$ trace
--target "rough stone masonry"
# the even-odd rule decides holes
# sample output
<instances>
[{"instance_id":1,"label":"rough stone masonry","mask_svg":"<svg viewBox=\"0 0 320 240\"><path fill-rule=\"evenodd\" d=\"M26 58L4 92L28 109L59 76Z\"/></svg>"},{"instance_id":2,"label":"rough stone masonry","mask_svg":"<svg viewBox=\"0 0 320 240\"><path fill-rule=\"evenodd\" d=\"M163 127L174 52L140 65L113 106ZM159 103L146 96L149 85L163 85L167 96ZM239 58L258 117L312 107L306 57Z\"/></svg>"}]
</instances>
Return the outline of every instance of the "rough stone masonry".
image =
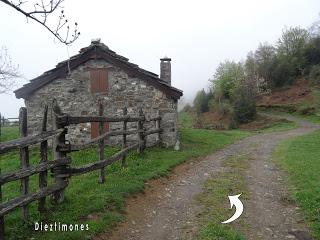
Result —
<instances>
[{"instance_id":1,"label":"rough stone masonry","mask_svg":"<svg viewBox=\"0 0 320 240\"><path fill-rule=\"evenodd\" d=\"M70 58L69 62L62 62L58 64L56 68L45 73L19 89L15 91L17 97L24 98L28 113L28 118L29 134L35 134L41 132L41 123L43 116L44 105L49 105L49 113L51 113L50 108L51 102L55 98L61 108L62 112L74 116L87 116L98 115L98 103L102 102L104 109L104 115L109 116L122 116L124 107L127 107L128 115L138 115L138 109L142 108L146 118L155 117L159 114L162 118L161 123L161 127L164 131L161 135L162 145L167 147L175 145L177 140L177 105L179 97L183 95L181 90L171 87L171 59L167 58L161 59L161 77L140 68L136 65L128 62L128 60L112 51L105 45L98 41L92 42L89 47L81 49L79 54ZM92 124L88 123L69 126L67 138L71 143L81 143L91 139ZM107 82L105 91L92 91L93 86L92 79L93 75L92 71L97 69L103 71ZM109 131L118 130L122 130L122 122L109 124ZM157 140L157 134L149 135L147 141L149 146L154 144ZM111 137L108 143L113 145L119 143L121 137ZM148 129L155 127L155 122L146 122L145 127ZM128 123L128 130L137 128L137 123ZM136 135L128 136L128 142L137 139ZM65 74L59 74L59 67L61 70L65 64ZM49 124L52 117L49 116ZM74 64L78 60L78 65ZM89 54L90 50L94 53ZM97 86L101 86L101 82ZM53 76L55 73L57 77ZM83 62L80 61L81 57Z\"/></svg>"}]
</instances>

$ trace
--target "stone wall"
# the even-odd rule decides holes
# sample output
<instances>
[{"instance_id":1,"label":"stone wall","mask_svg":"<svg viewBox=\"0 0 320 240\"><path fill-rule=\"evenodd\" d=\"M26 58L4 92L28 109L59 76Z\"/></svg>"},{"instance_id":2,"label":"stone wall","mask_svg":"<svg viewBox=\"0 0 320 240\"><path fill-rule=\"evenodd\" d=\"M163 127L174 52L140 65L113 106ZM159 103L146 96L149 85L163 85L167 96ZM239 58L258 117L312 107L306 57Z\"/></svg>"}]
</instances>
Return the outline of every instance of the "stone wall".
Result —
<instances>
[{"instance_id":1,"label":"stone wall","mask_svg":"<svg viewBox=\"0 0 320 240\"><path fill-rule=\"evenodd\" d=\"M43 115L43 108L47 103L49 107L49 124L51 121L51 111L50 106L54 97L64 113L75 116L98 115L98 100L102 101L104 106L104 115L113 116L121 116L123 107L127 107L128 111L128 115L138 115L138 109L141 107L147 118L157 116L158 111L162 118L161 125L164 131L161 136L162 144L167 147L175 145L177 134L177 100L172 99L167 97L166 94L141 79L131 77L124 71L102 60L90 60L72 71L70 77L61 79L57 79L36 91L24 101L28 111L28 116L29 134L37 134L41 129L41 123ZM107 93L90 93L90 77L89 68L106 68L108 71L109 88ZM69 127L67 139L74 143L79 143L84 142L90 139L90 124L80 124ZM118 130L122 129L122 123L110 123L110 130ZM149 135L147 140L148 145L152 145L157 139L157 134ZM119 138L113 136L108 143L112 144L119 143ZM136 123L128 123L128 129L132 129L137 127ZM149 129L154 127L154 122L144 124ZM135 135L128 137L128 141L136 139Z\"/></svg>"}]
</instances>

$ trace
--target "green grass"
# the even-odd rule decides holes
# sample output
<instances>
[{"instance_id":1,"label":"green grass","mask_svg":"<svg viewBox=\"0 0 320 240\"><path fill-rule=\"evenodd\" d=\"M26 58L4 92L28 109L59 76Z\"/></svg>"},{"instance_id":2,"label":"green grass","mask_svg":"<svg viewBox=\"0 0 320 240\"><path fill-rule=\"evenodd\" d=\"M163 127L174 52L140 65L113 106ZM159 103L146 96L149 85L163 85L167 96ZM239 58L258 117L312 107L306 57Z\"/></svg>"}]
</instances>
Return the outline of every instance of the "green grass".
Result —
<instances>
[{"instance_id":1,"label":"green grass","mask_svg":"<svg viewBox=\"0 0 320 240\"><path fill-rule=\"evenodd\" d=\"M310 114L303 114L299 112L295 111L296 112L288 112L287 110L280 107L278 108L274 108L270 107L272 108L259 108L259 111L262 112L269 113L281 116L282 115L287 115L289 114L299 119L305 120L316 124L320 124L320 113Z\"/></svg>"},{"instance_id":2,"label":"green grass","mask_svg":"<svg viewBox=\"0 0 320 240\"><path fill-rule=\"evenodd\" d=\"M84 239L99 232L106 231L110 231L115 224L125 218L124 208L125 198L137 192L143 191L145 181L166 175L172 167L190 158L194 158L205 155L223 147L239 139L250 135L250 133L235 130L233 131L215 131L196 129L182 129L180 133L182 151L173 151L172 149L156 148L148 148L143 155L139 155L134 152L130 153L127 159L128 167L123 170L118 162L106 168L106 183L102 184L98 184L98 175L96 171L88 174L72 178L69 185L66 190L66 201L56 207L49 203L47 214L40 217L36 209L36 203L32 203L29 208L30 216L30 221L24 224L20 218L21 213L18 209L5 217L7 238L16 240L29 238L50 240L57 239L61 240L68 239ZM41 221L49 223L53 222L70 223L79 223L89 224L89 231L80 232L44 232L40 233L33 231L33 221ZM73 166L81 165L98 160L96 150L91 149L71 154L73 162ZM0 164L2 172L15 170L19 168L18 153L15 152L1 155ZM3 201L19 196L19 182L13 182L3 186ZM31 164L36 164L39 159L39 154L34 148L30 155L30 160ZM30 177L30 191L35 191L37 188L37 175ZM106 152L106 157L112 154L118 149L112 148L108 148Z\"/></svg>"},{"instance_id":3,"label":"green grass","mask_svg":"<svg viewBox=\"0 0 320 240\"><path fill-rule=\"evenodd\" d=\"M18 127L14 126L15 127L1 127L0 143L1 142L8 141L14 139L18 137Z\"/></svg>"},{"instance_id":4,"label":"green grass","mask_svg":"<svg viewBox=\"0 0 320 240\"><path fill-rule=\"evenodd\" d=\"M304 115L300 113L294 112L296 113L292 113L292 115L298 118L309 121L316 124L320 124L320 116L317 114L308 115Z\"/></svg>"},{"instance_id":5,"label":"green grass","mask_svg":"<svg viewBox=\"0 0 320 240\"><path fill-rule=\"evenodd\" d=\"M225 170L220 172L205 182L204 187L204 191L197 196L197 199L200 205L204 207L204 209L199 219L200 225L197 235L197 240L244 240L245 238L239 231L246 228L242 218L237 219L236 221L230 224L221 224L221 222L226 220L231 217L234 210L230 210L230 204L227 196L232 195L242 194L240 197L242 201L248 197L248 192L243 173L248 167L249 157L246 155L228 157L223 163Z\"/></svg>"},{"instance_id":6,"label":"green grass","mask_svg":"<svg viewBox=\"0 0 320 240\"><path fill-rule=\"evenodd\" d=\"M187 112L179 112L178 115L178 123L181 128L193 128L194 122L195 122L195 118L194 114Z\"/></svg>"},{"instance_id":7,"label":"green grass","mask_svg":"<svg viewBox=\"0 0 320 240\"><path fill-rule=\"evenodd\" d=\"M284 119L280 119L280 120L269 124L269 125L263 127L256 130L255 131L263 133L269 133L274 132L285 131L297 128L298 127L296 123L294 122L288 121Z\"/></svg>"},{"instance_id":8,"label":"green grass","mask_svg":"<svg viewBox=\"0 0 320 240\"><path fill-rule=\"evenodd\" d=\"M320 171L320 147L319 149L320 141L320 131L315 132L310 134L285 141L277 147L273 155L274 160L278 166L287 172L288 176L288 181L292 188L291 195L301 209L312 232L314 239L320 239Z\"/></svg>"}]
</instances>

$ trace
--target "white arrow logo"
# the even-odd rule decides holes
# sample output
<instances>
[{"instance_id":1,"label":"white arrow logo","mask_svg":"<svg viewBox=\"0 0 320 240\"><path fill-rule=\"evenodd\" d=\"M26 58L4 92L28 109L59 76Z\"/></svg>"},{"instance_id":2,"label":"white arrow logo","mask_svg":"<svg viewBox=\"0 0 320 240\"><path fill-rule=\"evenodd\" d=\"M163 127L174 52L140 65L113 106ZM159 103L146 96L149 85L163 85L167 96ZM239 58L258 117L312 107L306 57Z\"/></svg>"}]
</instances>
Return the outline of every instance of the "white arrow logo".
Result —
<instances>
[{"instance_id":1,"label":"white arrow logo","mask_svg":"<svg viewBox=\"0 0 320 240\"><path fill-rule=\"evenodd\" d=\"M230 207L232 210L233 205L236 207L236 211L233 216L229 219L221 223L223 223L223 224L232 222L233 221L240 217L243 212L243 205L239 198L241 194L237 194L239 195L229 196L228 196L230 203L231 207Z\"/></svg>"}]
</instances>

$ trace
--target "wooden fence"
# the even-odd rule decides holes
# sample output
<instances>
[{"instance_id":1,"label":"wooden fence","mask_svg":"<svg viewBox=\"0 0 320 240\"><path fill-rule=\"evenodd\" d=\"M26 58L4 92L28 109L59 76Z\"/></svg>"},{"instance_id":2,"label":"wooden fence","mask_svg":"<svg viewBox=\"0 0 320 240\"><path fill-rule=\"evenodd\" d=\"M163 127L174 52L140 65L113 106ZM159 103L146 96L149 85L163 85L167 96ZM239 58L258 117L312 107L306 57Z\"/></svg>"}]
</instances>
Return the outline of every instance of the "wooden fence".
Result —
<instances>
[{"instance_id":1,"label":"wooden fence","mask_svg":"<svg viewBox=\"0 0 320 240\"><path fill-rule=\"evenodd\" d=\"M102 104L99 105L99 116L72 116L62 113L55 100L52 109L52 130L47 131L47 125L48 107L45 107L43 116L41 133L37 135L28 136L27 131L27 113L26 108L21 108L19 113L20 131L20 138L0 144L0 155L18 149L20 152L20 169L13 172L5 172L0 170L0 240L5 239L4 216L17 208L21 208L22 215L22 219L27 220L28 216L28 204L37 201L40 214L45 212L46 197L51 196L53 201L60 204L64 199L64 190L68 185L68 179L74 176L98 170L99 174L98 182L102 184L105 180L105 175L104 168L116 161L121 161L122 166L126 167L126 156L128 152L135 149L141 154L145 148L147 141L147 136L151 134L157 134L158 141L160 141L161 128L160 125L161 118L159 115L147 120L141 108L136 116L129 116L125 107L122 116L104 116ZM81 145L73 145L66 141L67 127L72 124L88 123L89 122L99 122L99 136ZM68 153L91 147L95 145L98 149L98 160L82 166L72 167L72 159L68 157ZM2 203L3 195L1 189L3 185L12 181L21 181L21 196ZM106 139L112 136L122 136L122 147L120 151L113 155L107 158L104 154L106 146ZM39 164L30 166L29 161L29 146L35 147L39 146L40 154ZM103 132L105 122L123 122L123 130ZM39 190L36 192L29 192L29 177L39 173ZM52 140L52 152L53 160L48 161L48 139ZM127 135L137 134L138 140L129 145L127 139ZM151 129L147 131L144 125L146 121L150 121L155 122L155 128ZM127 130L127 122L137 122L137 129ZM52 184L48 187L48 173L49 169L52 173L54 180Z\"/></svg>"}]
</instances>

